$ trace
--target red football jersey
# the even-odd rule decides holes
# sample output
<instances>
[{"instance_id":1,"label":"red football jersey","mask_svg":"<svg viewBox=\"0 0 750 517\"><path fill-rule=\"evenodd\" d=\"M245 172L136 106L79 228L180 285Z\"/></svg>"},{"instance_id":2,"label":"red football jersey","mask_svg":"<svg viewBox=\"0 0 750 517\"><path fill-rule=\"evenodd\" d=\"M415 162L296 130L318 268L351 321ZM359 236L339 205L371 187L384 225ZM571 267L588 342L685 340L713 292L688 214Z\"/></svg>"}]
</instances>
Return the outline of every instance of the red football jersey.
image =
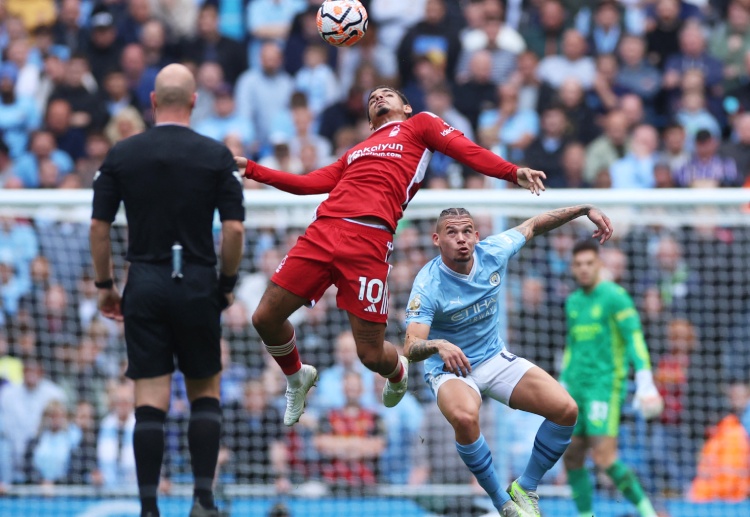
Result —
<instances>
[{"instance_id":1,"label":"red football jersey","mask_svg":"<svg viewBox=\"0 0 750 517\"><path fill-rule=\"evenodd\" d=\"M317 208L317 215L337 218L375 216L387 222L391 230L395 230L404 210L423 182L428 165L433 153L439 151L471 167L481 173L515 182L517 167L465 138L462 133L430 112L422 112L404 121L390 122L377 129L366 140L350 149L333 164L302 176L283 173L254 164L248 166L247 177L295 194L310 194L330 192L329 197Z\"/></svg>"}]
</instances>

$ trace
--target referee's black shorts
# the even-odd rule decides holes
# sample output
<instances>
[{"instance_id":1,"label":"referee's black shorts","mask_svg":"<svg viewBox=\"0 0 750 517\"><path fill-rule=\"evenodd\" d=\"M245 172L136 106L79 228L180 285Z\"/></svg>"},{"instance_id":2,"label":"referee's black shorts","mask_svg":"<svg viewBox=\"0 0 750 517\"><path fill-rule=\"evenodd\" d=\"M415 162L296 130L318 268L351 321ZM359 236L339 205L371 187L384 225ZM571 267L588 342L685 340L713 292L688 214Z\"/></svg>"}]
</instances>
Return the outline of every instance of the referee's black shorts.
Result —
<instances>
[{"instance_id":1,"label":"referee's black shorts","mask_svg":"<svg viewBox=\"0 0 750 517\"><path fill-rule=\"evenodd\" d=\"M170 264L151 264L134 262L129 266L127 282L123 293L122 306L128 361L126 376L132 379L151 378L175 372L175 358L179 369L188 379L199 379L209 377L221 371L220 340L221 336L220 321L221 312L216 271L214 267L186 263L183 267L183 278L177 282L171 278L172 269Z\"/></svg>"}]
</instances>

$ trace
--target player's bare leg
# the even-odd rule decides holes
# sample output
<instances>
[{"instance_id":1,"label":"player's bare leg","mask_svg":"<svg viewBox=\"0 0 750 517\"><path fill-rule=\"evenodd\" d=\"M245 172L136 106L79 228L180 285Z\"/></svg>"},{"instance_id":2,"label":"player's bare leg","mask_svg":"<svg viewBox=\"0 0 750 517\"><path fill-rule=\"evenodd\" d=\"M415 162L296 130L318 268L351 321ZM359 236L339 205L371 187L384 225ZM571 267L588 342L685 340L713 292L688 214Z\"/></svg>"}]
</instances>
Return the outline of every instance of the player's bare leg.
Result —
<instances>
[{"instance_id":1,"label":"player's bare leg","mask_svg":"<svg viewBox=\"0 0 750 517\"><path fill-rule=\"evenodd\" d=\"M142 516L157 517L159 513L157 502L157 495L164 450L165 435L164 424L170 400L172 374L135 380L135 427L133 433L133 444Z\"/></svg>"},{"instance_id":2,"label":"player's bare leg","mask_svg":"<svg viewBox=\"0 0 750 517\"><path fill-rule=\"evenodd\" d=\"M188 428L188 443L194 480L193 506L190 513L190 517L219 517L219 512L214 503L213 488L219 451L221 432L222 412L220 402L220 386L221 372L207 378L195 379L185 379L185 383L188 399L191 405L191 410Z\"/></svg>"},{"instance_id":3,"label":"player's bare leg","mask_svg":"<svg viewBox=\"0 0 750 517\"><path fill-rule=\"evenodd\" d=\"M618 459L618 446L616 437L604 436L592 437L592 458L597 468L604 471L612 480L617 488L638 510L642 517L657 517L656 511L644 491L634 472Z\"/></svg>"},{"instance_id":4,"label":"player's bare leg","mask_svg":"<svg viewBox=\"0 0 750 517\"><path fill-rule=\"evenodd\" d=\"M388 379L383 390L383 402L386 407L393 407L398 404L406 392L408 383L408 360L404 357L399 355L395 345L385 340L386 324L367 321L348 312L353 335L356 343L358 356L365 367Z\"/></svg>"},{"instance_id":5,"label":"player's bare leg","mask_svg":"<svg viewBox=\"0 0 750 517\"><path fill-rule=\"evenodd\" d=\"M561 457L570 443L578 415L578 409L574 400L562 386L541 368L535 367L527 371L515 387L509 401L510 407L527 411L545 417L536 435L531 457L523 474L509 486L508 491L515 502L525 511L531 515L540 515L536 490L542 477Z\"/></svg>"},{"instance_id":6,"label":"player's bare leg","mask_svg":"<svg viewBox=\"0 0 750 517\"><path fill-rule=\"evenodd\" d=\"M460 457L469 469L475 476L478 482L491 498L494 505L503 516L518 516L523 515L507 493L502 489L494 467L489 447L480 431L479 422L479 411L481 404L481 396L470 386L459 379L451 379L442 384L438 390L437 399L438 407L454 429L456 442L456 447Z\"/></svg>"},{"instance_id":7,"label":"player's bare leg","mask_svg":"<svg viewBox=\"0 0 750 517\"><path fill-rule=\"evenodd\" d=\"M297 422L304 410L306 394L315 383L318 377L317 369L310 365L302 365L296 345L296 337L294 327L288 320L289 316L309 301L271 282L262 297L252 317L252 323L265 345L266 349L281 368L287 378L287 389L286 393L287 405L284 417L285 425L290 426Z\"/></svg>"}]
</instances>

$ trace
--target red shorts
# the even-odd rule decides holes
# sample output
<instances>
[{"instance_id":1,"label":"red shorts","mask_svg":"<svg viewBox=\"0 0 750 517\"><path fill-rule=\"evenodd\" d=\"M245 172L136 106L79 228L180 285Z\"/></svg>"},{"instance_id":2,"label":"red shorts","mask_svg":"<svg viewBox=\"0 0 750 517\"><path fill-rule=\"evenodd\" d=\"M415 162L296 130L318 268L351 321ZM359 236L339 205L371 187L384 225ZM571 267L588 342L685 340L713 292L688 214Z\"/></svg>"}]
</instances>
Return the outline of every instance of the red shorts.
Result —
<instances>
[{"instance_id":1,"label":"red shorts","mask_svg":"<svg viewBox=\"0 0 750 517\"><path fill-rule=\"evenodd\" d=\"M388 260L393 248L391 232L334 218L322 218L313 222L282 261L271 278L272 282L300 297L310 300L311 305L318 301L331 284L338 286L337 307L367 321L386 323L388 314L388 295L387 280L391 267Z\"/></svg>"}]
</instances>

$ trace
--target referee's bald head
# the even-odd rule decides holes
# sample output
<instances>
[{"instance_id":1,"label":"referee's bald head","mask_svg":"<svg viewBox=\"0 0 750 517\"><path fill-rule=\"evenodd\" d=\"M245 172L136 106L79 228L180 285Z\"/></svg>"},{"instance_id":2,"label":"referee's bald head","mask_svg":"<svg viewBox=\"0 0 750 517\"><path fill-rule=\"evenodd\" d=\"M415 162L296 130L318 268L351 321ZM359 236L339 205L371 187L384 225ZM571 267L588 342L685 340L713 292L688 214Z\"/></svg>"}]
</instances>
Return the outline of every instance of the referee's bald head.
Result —
<instances>
[{"instance_id":1,"label":"referee's bald head","mask_svg":"<svg viewBox=\"0 0 750 517\"><path fill-rule=\"evenodd\" d=\"M170 64L165 67L157 74L155 82L155 88L152 94L152 101L154 108L165 109L186 109L190 110L194 104L196 93L196 84L195 79L192 73L186 66L178 64Z\"/></svg>"}]
</instances>

